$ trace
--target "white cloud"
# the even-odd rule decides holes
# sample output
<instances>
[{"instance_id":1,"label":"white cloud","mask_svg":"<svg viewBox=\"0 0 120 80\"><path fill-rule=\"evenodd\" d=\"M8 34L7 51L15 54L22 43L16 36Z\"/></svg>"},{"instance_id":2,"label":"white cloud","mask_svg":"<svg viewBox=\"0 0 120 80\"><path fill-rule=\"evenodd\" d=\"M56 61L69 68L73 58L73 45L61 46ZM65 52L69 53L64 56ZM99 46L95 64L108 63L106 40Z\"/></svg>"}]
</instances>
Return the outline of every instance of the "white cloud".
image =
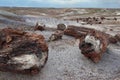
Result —
<instances>
[{"instance_id":1,"label":"white cloud","mask_svg":"<svg viewBox=\"0 0 120 80\"><path fill-rule=\"evenodd\" d=\"M66 4L75 4L81 2L90 2L90 0L29 0L29 1L42 2L53 3L64 4L68 5ZM91 0L93 1L95 0Z\"/></svg>"},{"instance_id":2,"label":"white cloud","mask_svg":"<svg viewBox=\"0 0 120 80\"><path fill-rule=\"evenodd\" d=\"M65 5L70 4L75 4L81 2L85 2L87 0L51 0L51 2L53 2L61 4L67 4Z\"/></svg>"},{"instance_id":3,"label":"white cloud","mask_svg":"<svg viewBox=\"0 0 120 80\"><path fill-rule=\"evenodd\" d=\"M120 3L120 1L118 0L25 0L27 1L31 1L39 3L48 3L52 4L65 5L73 5L81 3L84 3L85 2L87 6L87 3L109 3L113 2Z\"/></svg>"},{"instance_id":4,"label":"white cloud","mask_svg":"<svg viewBox=\"0 0 120 80\"><path fill-rule=\"evenodd\" d=\"M45 0L25 0L28 1L39 2L43 2ZM46 0L46 1L47 1L48 0Z\"/></svg>"}]
</instances>

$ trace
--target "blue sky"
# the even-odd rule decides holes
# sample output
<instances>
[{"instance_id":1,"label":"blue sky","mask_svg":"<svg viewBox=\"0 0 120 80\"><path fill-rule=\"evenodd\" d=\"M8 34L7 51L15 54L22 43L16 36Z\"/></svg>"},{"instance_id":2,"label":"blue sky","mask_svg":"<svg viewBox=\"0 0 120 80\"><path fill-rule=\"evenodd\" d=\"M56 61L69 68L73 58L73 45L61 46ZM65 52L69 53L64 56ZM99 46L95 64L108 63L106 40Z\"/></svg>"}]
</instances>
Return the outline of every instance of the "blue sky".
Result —
<instances>
[{"instance_id":1,"label":"blue sky","mask_svg":"<svg viewBox=\"0 0 120 80\"><path fill-rule=\"evenodd\" d=\"M61 8L65 8L63 7L68 8L74 7L81 8L120 8L120 0L0 0L0 6L16 7L46 7Z\"/></svg>"}]
</instances>

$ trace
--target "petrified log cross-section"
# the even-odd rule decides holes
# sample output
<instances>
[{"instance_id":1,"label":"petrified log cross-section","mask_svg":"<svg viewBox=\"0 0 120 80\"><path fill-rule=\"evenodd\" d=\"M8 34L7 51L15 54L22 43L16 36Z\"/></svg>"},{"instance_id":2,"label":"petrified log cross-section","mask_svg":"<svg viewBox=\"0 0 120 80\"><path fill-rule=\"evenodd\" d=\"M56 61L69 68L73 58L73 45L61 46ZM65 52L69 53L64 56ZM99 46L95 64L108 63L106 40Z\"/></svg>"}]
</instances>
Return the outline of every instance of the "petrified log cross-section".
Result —
<instances>
[{"instance_id":1,"label":"petrified log cross-section","mask_svg":"<svg viewBox=\"0 0 120 80\"><path fill-rule=\"evenodd\" d=\"M104 54L110 41L109 40L109 36L111 36L107 34L96 30L82 27L71 26L67 26L69 27L65 30L64 34L72 36L76 38L79 38L80 39L79 48L81 49L81 53L85 56L89 58L94 62L96 63L99 62L99 61L101 58L103 54L103 52Z\"/></svg>"},{"instance_id":2,"label":"petrified log cross-section","mask_svg":"<svg viewBox=\"0 0 120 80\"><path fill-rule=\"evenodd\" d=\"M6 29L1 29L0 32L0 70L3 71L7 71L19 73L28 74L35 74L39 72L40 70L45 64L47 60L48 56L48 48L44 40L44 37L41 35L33 34L27 33L29 32L24 32L20 30L17 30L9 28L4 28Z\"/></svg>"}]
</instances>

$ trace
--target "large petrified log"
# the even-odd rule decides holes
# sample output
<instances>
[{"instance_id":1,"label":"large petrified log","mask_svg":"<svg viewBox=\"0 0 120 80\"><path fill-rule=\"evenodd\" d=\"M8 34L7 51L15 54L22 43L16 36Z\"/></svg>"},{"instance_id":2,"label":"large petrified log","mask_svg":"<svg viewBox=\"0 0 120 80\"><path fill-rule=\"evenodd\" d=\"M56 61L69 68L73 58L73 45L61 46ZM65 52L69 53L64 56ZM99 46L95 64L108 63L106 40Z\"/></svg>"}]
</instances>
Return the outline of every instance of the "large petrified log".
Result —
<instances>
[{"instance_id":1,"label":"large petrified log","mask_svg":"<svg viewBox=\"0 0 120 80\"><path fill-rule=\"evenodd\" d=\"M64 32L65 35L74 36L72 37L79 38L84 37L89 33L95 30L93 29L86 28L84 27L80 27L71 25L69 26L68 26L66 30Z\"/></svg>"},{"instance_id":2,"label":"large petrified log","mask_svg":"<svg viewBox=\"0 0 120 80\"><path fill-rule=\"evenodd\" d=\"M5 29L0 29L0 71L7 71L19 73L28 74L37 74L40 70L45 64L47 60L48 56L48 48L44 40L44 37L41 35L34 34L26 32L20 31L22 30L17 30L9 28L3 28Z\"/></svg>"},{"instance_id":3,"label":"large petrified log","mask_svg":"<svg viewBox=\"0 0 120 80\"><path fill-rule=\"evenodd\" d=\"M105 33L92 29L81 27L71 26L67 26L69 27L65 30L64 34L72 36L76 38L80 39L79 48L81 49L81 53L85 56L91 59L92 61L98 63L101 58L103 54L103 52L104 54L110 41L109 40L109 35Z\"/></svg>"},{"instance_id":4,"label":"large petrified log","mask_svg":"<svg viewBox=\"0 0 120 80\"><path fill-rule=\"evenodd\" d=\"M103 54L103 52L104 54L107 49L107 47L109 43L108 39L109 40L107 35L104 33L97 31L92 32L94 33L88 33L83 40L83 42L82 40L80 44L79 45L80 50L81 48L81 53L85 56L89 58L94 62L96 63L99 62Z\"/></svg>"}]
</instances>

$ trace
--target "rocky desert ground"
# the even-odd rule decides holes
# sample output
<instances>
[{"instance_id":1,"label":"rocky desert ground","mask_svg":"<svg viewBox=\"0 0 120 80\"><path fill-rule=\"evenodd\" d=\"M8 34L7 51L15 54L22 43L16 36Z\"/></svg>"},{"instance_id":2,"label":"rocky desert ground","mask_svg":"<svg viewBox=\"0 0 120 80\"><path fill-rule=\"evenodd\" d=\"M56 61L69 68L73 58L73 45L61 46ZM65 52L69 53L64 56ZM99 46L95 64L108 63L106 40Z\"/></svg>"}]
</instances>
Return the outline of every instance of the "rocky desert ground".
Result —
<instances>
[{"instance_id":1,"label":"rocky desert ground","mask_svg":"<svg viewBox=\"0 0 120 80\"><path fill-rule=\"evenodd\" d=\"M18 28L31 33L35 33L44 35L44 36L49 48L49 53L48 60L45 66L41 71L39 74L33 76L29 75L24 75L7 72L0 72L0 80L120 80L120 43L114 44L109 44L109 45L106 52L102 57L101 61L99 63L95 63L90 60L81 54L81 52L78 46L79 42L78 39L76 39L72 37L64 35L62 39L56 41L48 42L48 40L51 35L57 27L57 25L61 23L67 25L65 26L71 25L80 26L94 29L99 30L105 33L109 34L113 36L117 34L120 34L120 9L97 9L69 8L62 8L58 9L54 8L25 8L1 7L0 10L0 28L4 28L9 27L14 28ZM38 31L34 31L34 27L38 21L38 23L44 23L47 28L51 28L48 30L42 31L36 30ZM103 20L98 20L101 22L100 24L95 22L86 22L83 18L94 17L99 18L103 17L107 18Z\"/></svg>"}]
</instances>

